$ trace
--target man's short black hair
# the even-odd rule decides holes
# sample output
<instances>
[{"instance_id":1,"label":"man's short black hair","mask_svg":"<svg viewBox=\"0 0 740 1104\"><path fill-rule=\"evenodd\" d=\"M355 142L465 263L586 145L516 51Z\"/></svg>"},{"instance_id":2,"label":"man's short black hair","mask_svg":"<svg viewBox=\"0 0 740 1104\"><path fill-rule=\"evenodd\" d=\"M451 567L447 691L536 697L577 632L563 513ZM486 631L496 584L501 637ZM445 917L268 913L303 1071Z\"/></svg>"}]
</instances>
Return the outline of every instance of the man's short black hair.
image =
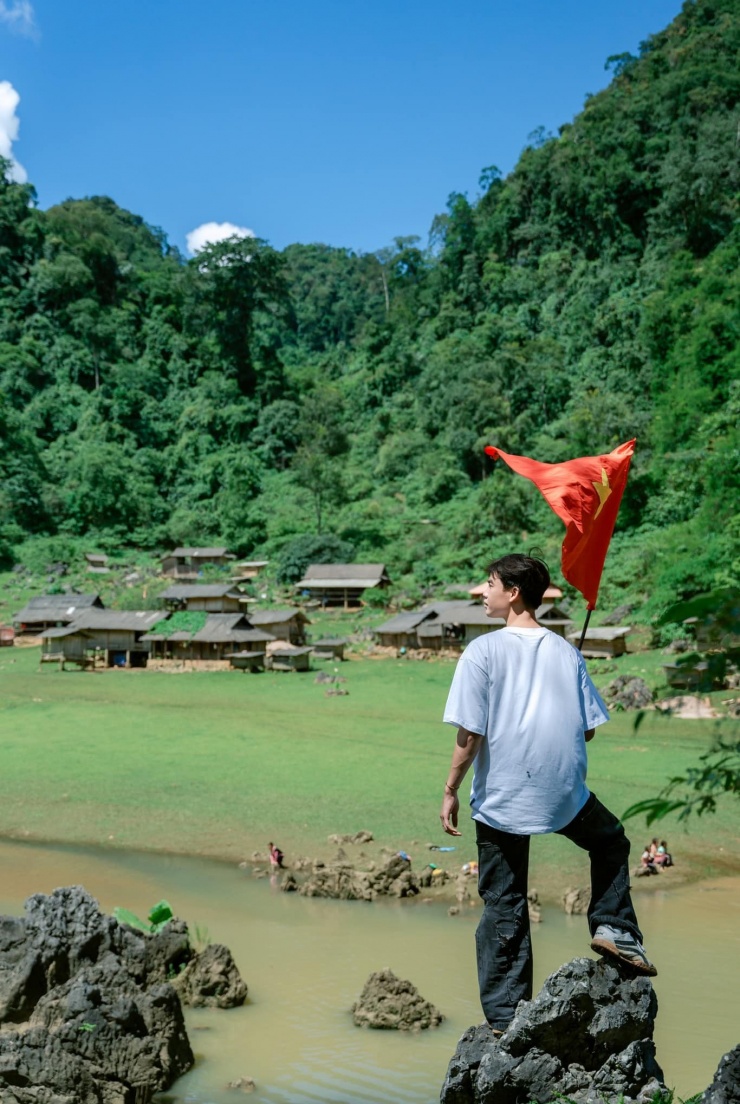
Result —
<instances>
[{"instance_id":1,"label":"man's short black hair","mask_svg":"<svg viewBox=\"0 0 740 1104\"><path fill-rule=\"evenodd\" d=\"M525 606L531 610L535 610L541 605L544 592L550 584L549 569L543 560L521 554L508 554L488 564L488 574L499 578L505 590L511 590L514 586L518 587Z\"/></svg>"}]
</instances>

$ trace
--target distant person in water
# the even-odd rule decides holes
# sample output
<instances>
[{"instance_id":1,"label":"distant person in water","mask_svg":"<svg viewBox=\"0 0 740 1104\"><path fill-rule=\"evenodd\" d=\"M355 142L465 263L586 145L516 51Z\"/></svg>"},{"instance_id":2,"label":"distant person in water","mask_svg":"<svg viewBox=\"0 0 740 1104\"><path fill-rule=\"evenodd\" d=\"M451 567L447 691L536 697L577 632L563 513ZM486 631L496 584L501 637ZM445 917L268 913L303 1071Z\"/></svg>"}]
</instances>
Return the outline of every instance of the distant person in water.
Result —
<instances>
[{"instance_id":1,"label":"distant person in water","mask_svg":"<svg viewBox=\"0 0 740 1104\"><path fill-rule=\"evenodd\" d=\"M512 1021L519 1001L532 998L533 969L527 899L530 834L558 832L589 852L591 859L591 898L588 915L592 949L651 977L658 973L645 954L629 890L629 842L620 821L586 788L586 742L593 738L595 728L609 720L609 713L589 677L582 655L563 639L537 623L535 612L551 579L543 561L514 553L490 563L483 603L488 618L504 619L505 627L472 640L459 659L443 719L458 730L440 813L443 831L458 837L459 788L471 764L474 772L470 802L477 835L479 866L479 892L485 904L476 935L479 987L484 1015L494 1034L501 1034Z\"/></svg>"},{"instance_id":2,"label":"distant person in water","mask_svg":"<svg viewBox=\"0 0 740 1104\"><path fill-rule=\"evenodd\" d=\"M281 849L272 842L269 842L268 847L271 866L275 869L284 867L284 855Z\"/></svg>"}]
</instances>

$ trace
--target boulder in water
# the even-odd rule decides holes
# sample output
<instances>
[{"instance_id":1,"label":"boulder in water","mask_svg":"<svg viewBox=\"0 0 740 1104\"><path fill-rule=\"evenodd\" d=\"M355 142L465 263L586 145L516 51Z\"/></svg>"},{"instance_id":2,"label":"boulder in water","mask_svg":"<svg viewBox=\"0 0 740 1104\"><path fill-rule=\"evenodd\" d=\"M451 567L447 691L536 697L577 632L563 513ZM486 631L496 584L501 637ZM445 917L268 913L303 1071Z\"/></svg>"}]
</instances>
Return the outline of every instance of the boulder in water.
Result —
<instances>
[{"instance_id":1,"label":"boulder in water","mask_svg":"<svg viewBox=\"0 0 740 1104\"><path fill-rule=\"evenodd\" d=\"M416 988L410 981L398 978L391 970L387 969L371 974L366 983L358 1000L352 1008L354 1022L358 1026L380 1029L411 1030L416 1031L438 1026L443 1020L442 1013L431 1004L423 999Z\"/></svg>"}]
</instances>

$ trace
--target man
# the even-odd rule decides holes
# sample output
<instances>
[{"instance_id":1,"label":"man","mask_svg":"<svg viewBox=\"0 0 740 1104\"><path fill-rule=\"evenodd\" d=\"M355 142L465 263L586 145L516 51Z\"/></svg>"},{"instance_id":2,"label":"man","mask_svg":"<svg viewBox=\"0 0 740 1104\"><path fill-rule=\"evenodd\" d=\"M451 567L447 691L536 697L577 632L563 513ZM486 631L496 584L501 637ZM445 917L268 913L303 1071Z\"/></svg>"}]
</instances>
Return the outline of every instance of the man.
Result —
<instances>
[{"instance_id":1,"label":"man","mask_svg":"<svg viewBox=\"0 0 740 1104\"><path fill-rule=\"evenodd\" d=\"M590 853L592 890L588 916L592 949L652 977L658 972L645 955L629 891L629 842L619 821L585 786L587 760L585 744L610 717L588 674L580 652L536 621L535 612L551 579L545 563L533 558L513 553L491 563L483 602L489 618L504 618L505 627L471 641L458 662L443 720L459 728L439 816L446 833L458 837L458 790L470 766L475 765L470 803L476 828L479 860L479 892L485 906L476 934L479 985L484 1015L494 1034L500 1035L512 1021L518 1002L532 997L532 960L527 899L529 843L531 834L559 832Z\"/></svg>"}]
</instances>

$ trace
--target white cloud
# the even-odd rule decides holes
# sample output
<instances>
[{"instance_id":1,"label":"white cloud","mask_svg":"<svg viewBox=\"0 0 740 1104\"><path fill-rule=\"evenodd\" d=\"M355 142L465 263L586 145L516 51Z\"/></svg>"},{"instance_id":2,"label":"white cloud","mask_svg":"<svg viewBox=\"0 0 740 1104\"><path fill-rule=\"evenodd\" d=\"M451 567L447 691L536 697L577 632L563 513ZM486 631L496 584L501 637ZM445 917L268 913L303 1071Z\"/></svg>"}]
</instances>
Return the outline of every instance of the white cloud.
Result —
<instances>
[{"instance_id":1,"label":"white cloud","mask_svg":"<svg viewBox=\"0 0 740 1104\"><path fill-rule=\"evenodd\" d=\"M191 255L197 254L208 244L219 242L234 236L242 238L255 237L254 230L227 222L222 223L208 222L197 227L186 235L187 248Z\"/></svg>"},{"instance_id":2,"label":"white cloud","mask_svg":"<svg viewBox=\"0 0 740 1104\"><path fill-rule=\"evenodd\" d=\"M23 184L27 179L27 174L24 168L12 156L12 143L17 140L19 128L19 120L16 114L16 109L20 100L20 96L13 86L8 80L0 81L0 156L12 161L9 174L10 179Z\"/></svg>"},{"instance_id":3,"label":"white cloud","mask_svg":"<svg viewBox=\"0 0 740 1104\"><path fill-rule=\"evenodd\" d=\"M11 30L17 33L33 37L36 33L36 27L33 7L30 0L0 0L0 22L8 25Z\"/></svg>"}]
</instances>

